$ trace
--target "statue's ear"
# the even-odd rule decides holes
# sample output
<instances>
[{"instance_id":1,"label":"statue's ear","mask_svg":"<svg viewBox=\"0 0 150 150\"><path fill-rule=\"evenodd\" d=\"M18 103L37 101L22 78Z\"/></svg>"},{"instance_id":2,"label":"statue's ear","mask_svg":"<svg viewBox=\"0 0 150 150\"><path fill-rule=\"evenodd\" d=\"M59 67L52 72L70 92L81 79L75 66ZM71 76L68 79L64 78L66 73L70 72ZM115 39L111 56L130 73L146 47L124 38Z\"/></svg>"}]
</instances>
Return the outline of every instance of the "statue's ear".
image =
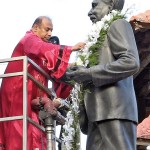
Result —
<instances>
[{"instance_id":1,"label":"statue's ear","mask_svg":"<svg viewBox=\"0 0 150 150\"><path fill-rule=\"evenodd\" d=\"M124 1L126 0L111 0L114 1L113 4L114 2L113 9L119 10L122 10L124 5Z\"/></svg>"},{"instance_id":2,"label":"statue's ear","mask_svg":"<svg viewBox=\"0 0 150 150\"><path fill-rule=\"evenodd\" d=\"M109 11L112 11L114 8L116 0L110 0Z\"/></svg>"}]
</instances>

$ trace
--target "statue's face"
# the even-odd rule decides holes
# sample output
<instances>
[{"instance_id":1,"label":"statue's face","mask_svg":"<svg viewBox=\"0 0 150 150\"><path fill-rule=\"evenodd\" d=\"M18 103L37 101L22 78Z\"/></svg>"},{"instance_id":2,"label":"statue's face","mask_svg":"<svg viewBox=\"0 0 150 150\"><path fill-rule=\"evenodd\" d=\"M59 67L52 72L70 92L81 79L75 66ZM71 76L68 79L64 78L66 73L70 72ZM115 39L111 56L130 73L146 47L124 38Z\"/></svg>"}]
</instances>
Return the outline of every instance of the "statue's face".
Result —
<instances>
[{"instance_id":1,"label":"statue's face","mask_svg":"<svg viewBox=\"0 0 150 150\"><path fill-rule=\"evenodd\" d=\"M93 0L92 5L92 7L88 14L88 17L89 15L91 21L94 23L96 23L96 22L101 20L104 16L108 14L112 8L113 2L112 0Z\"/></svg>"}]
</instances>

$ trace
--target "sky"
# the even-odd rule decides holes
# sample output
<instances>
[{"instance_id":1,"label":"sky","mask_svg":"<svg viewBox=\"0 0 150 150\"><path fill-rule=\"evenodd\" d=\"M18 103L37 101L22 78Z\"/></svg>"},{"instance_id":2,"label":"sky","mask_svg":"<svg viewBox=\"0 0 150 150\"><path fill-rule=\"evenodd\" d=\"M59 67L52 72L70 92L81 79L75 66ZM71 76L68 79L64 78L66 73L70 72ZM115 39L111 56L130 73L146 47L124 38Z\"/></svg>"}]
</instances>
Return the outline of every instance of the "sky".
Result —
<instances>
[{"instance_id":1,"label":"sky","mask_svg":"<svg viewBox=\"0 0 150 150\"><path fill-rule=\"evenodd\" d=\"M54 28L53 35L58 36L60 40L60 44L67 45L75 45L76 43L84 41L85 38L89 31L92 24L90 20L87 15L91 7L92 0L0 0L0 16L1 20L0 27L0 59L10 58L14 48L18 42L24 35L26 31L30 30L32 25L34 21L38 16L45 15L49 16L52 19ZM133 15L144 12L145 10L149 9L150 4L150 0L126 0L124 10L129 7L133 8L133 12L129 15L129 19ZM82 135L81 140L82 150L85 150L85 143L86 137ZM0 74L2 74L5 68L4 64L0 64ZM73 54L70 61L74 61L74 56Z\"/></svg>"}]
</instances>

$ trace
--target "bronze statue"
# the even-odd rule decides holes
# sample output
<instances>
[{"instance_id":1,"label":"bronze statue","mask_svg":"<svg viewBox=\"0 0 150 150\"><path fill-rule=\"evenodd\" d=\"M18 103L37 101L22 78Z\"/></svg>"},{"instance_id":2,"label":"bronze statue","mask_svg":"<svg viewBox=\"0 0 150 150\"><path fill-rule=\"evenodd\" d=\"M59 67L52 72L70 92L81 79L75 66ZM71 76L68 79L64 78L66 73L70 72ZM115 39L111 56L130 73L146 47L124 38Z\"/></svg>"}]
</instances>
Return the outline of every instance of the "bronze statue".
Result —
<instances>
[{"instance_id":1,"label":"bronze statue","mask_svg":"<svg viewBox=\"0 0 150 150\"><path fill-rule=\"evenodd\" d=\"M84 133L87 131L87 139L86 150L136 150L136 127L138 120L136 99L133 82L133 76L139 69L139 58L134 36L132 29L129 23L124 19L118 19L113 21L109 27L108 31L103 43L103 47L97 48L99 55L99 61L97 65L89 67L83 67L77 66L72 69L72 71L66 72L67 78L86 85L90 90L90 92L86 92L84 96L85 111L83 115L82 114L84 110L81 111L81 116L85 116L85 118L87 113L87 119L81 117L81 120L89 121L84 123L84 128L81 127ZM91 9L88 14L90 20L94 23L101 20L102 18L113 10L122 10L124 4L124 0L93 0ZM86 123L89 126L86 129Z\"/></svg>"}]
</instances>

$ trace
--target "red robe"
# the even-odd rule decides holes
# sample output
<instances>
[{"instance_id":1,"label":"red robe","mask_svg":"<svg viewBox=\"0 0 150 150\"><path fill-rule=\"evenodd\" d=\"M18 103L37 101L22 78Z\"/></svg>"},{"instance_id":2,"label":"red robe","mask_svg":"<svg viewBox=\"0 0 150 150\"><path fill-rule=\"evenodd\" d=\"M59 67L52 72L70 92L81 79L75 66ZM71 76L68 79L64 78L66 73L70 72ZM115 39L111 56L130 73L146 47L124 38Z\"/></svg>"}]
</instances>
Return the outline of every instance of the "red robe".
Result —
<instances>
[{"instance_id":1,"label":"red robe","mask_svg":"<svg viewBox=\"0 0 150 150\"><path fill-rule=\"evenodd\" d=\"M61 77L65 72L68 65L68 61L71 53L71 46L64 46L61 56L61 60L58 67L58 57L60 57L60 45L54 45L50 43L47 43L43 41L31 31L28 31L24 37L20 41L15 48L13 52L12 57L23 56L27 56L30 58L48 73L52 77L57 79ZM23 102L23 76L16 76L18 77L5 78L3 79L0 91L0 117L19 116L23 114L23 106L22 108ZM22 150L22 120L18 121L0 122L0 148L3 143L5 146L6 150ZM28 124L28 150L34 150L34 148L39 148L39 150L43 150L41 145L46 142L43 133L38 129L29 123ZM38 112L32 110L30 104L32 99L41 96L46 96L46 94L41 90L28 78L28 116L35 121L39 123ZM14 62L10 62L7 67L5 73L18 72L23 71L23 65L22 61L16 61ZM43 85L48 86L47 81L40 73L35 70L31 64L28 64L28 72L36 79L43 83ZM71 87L66 85L66 90L64 89L62 94L60 89L57 93L58 97L66 98L69 94ZM57 63L57 68L55 67Z\"/></svg>"}]
</instances>

